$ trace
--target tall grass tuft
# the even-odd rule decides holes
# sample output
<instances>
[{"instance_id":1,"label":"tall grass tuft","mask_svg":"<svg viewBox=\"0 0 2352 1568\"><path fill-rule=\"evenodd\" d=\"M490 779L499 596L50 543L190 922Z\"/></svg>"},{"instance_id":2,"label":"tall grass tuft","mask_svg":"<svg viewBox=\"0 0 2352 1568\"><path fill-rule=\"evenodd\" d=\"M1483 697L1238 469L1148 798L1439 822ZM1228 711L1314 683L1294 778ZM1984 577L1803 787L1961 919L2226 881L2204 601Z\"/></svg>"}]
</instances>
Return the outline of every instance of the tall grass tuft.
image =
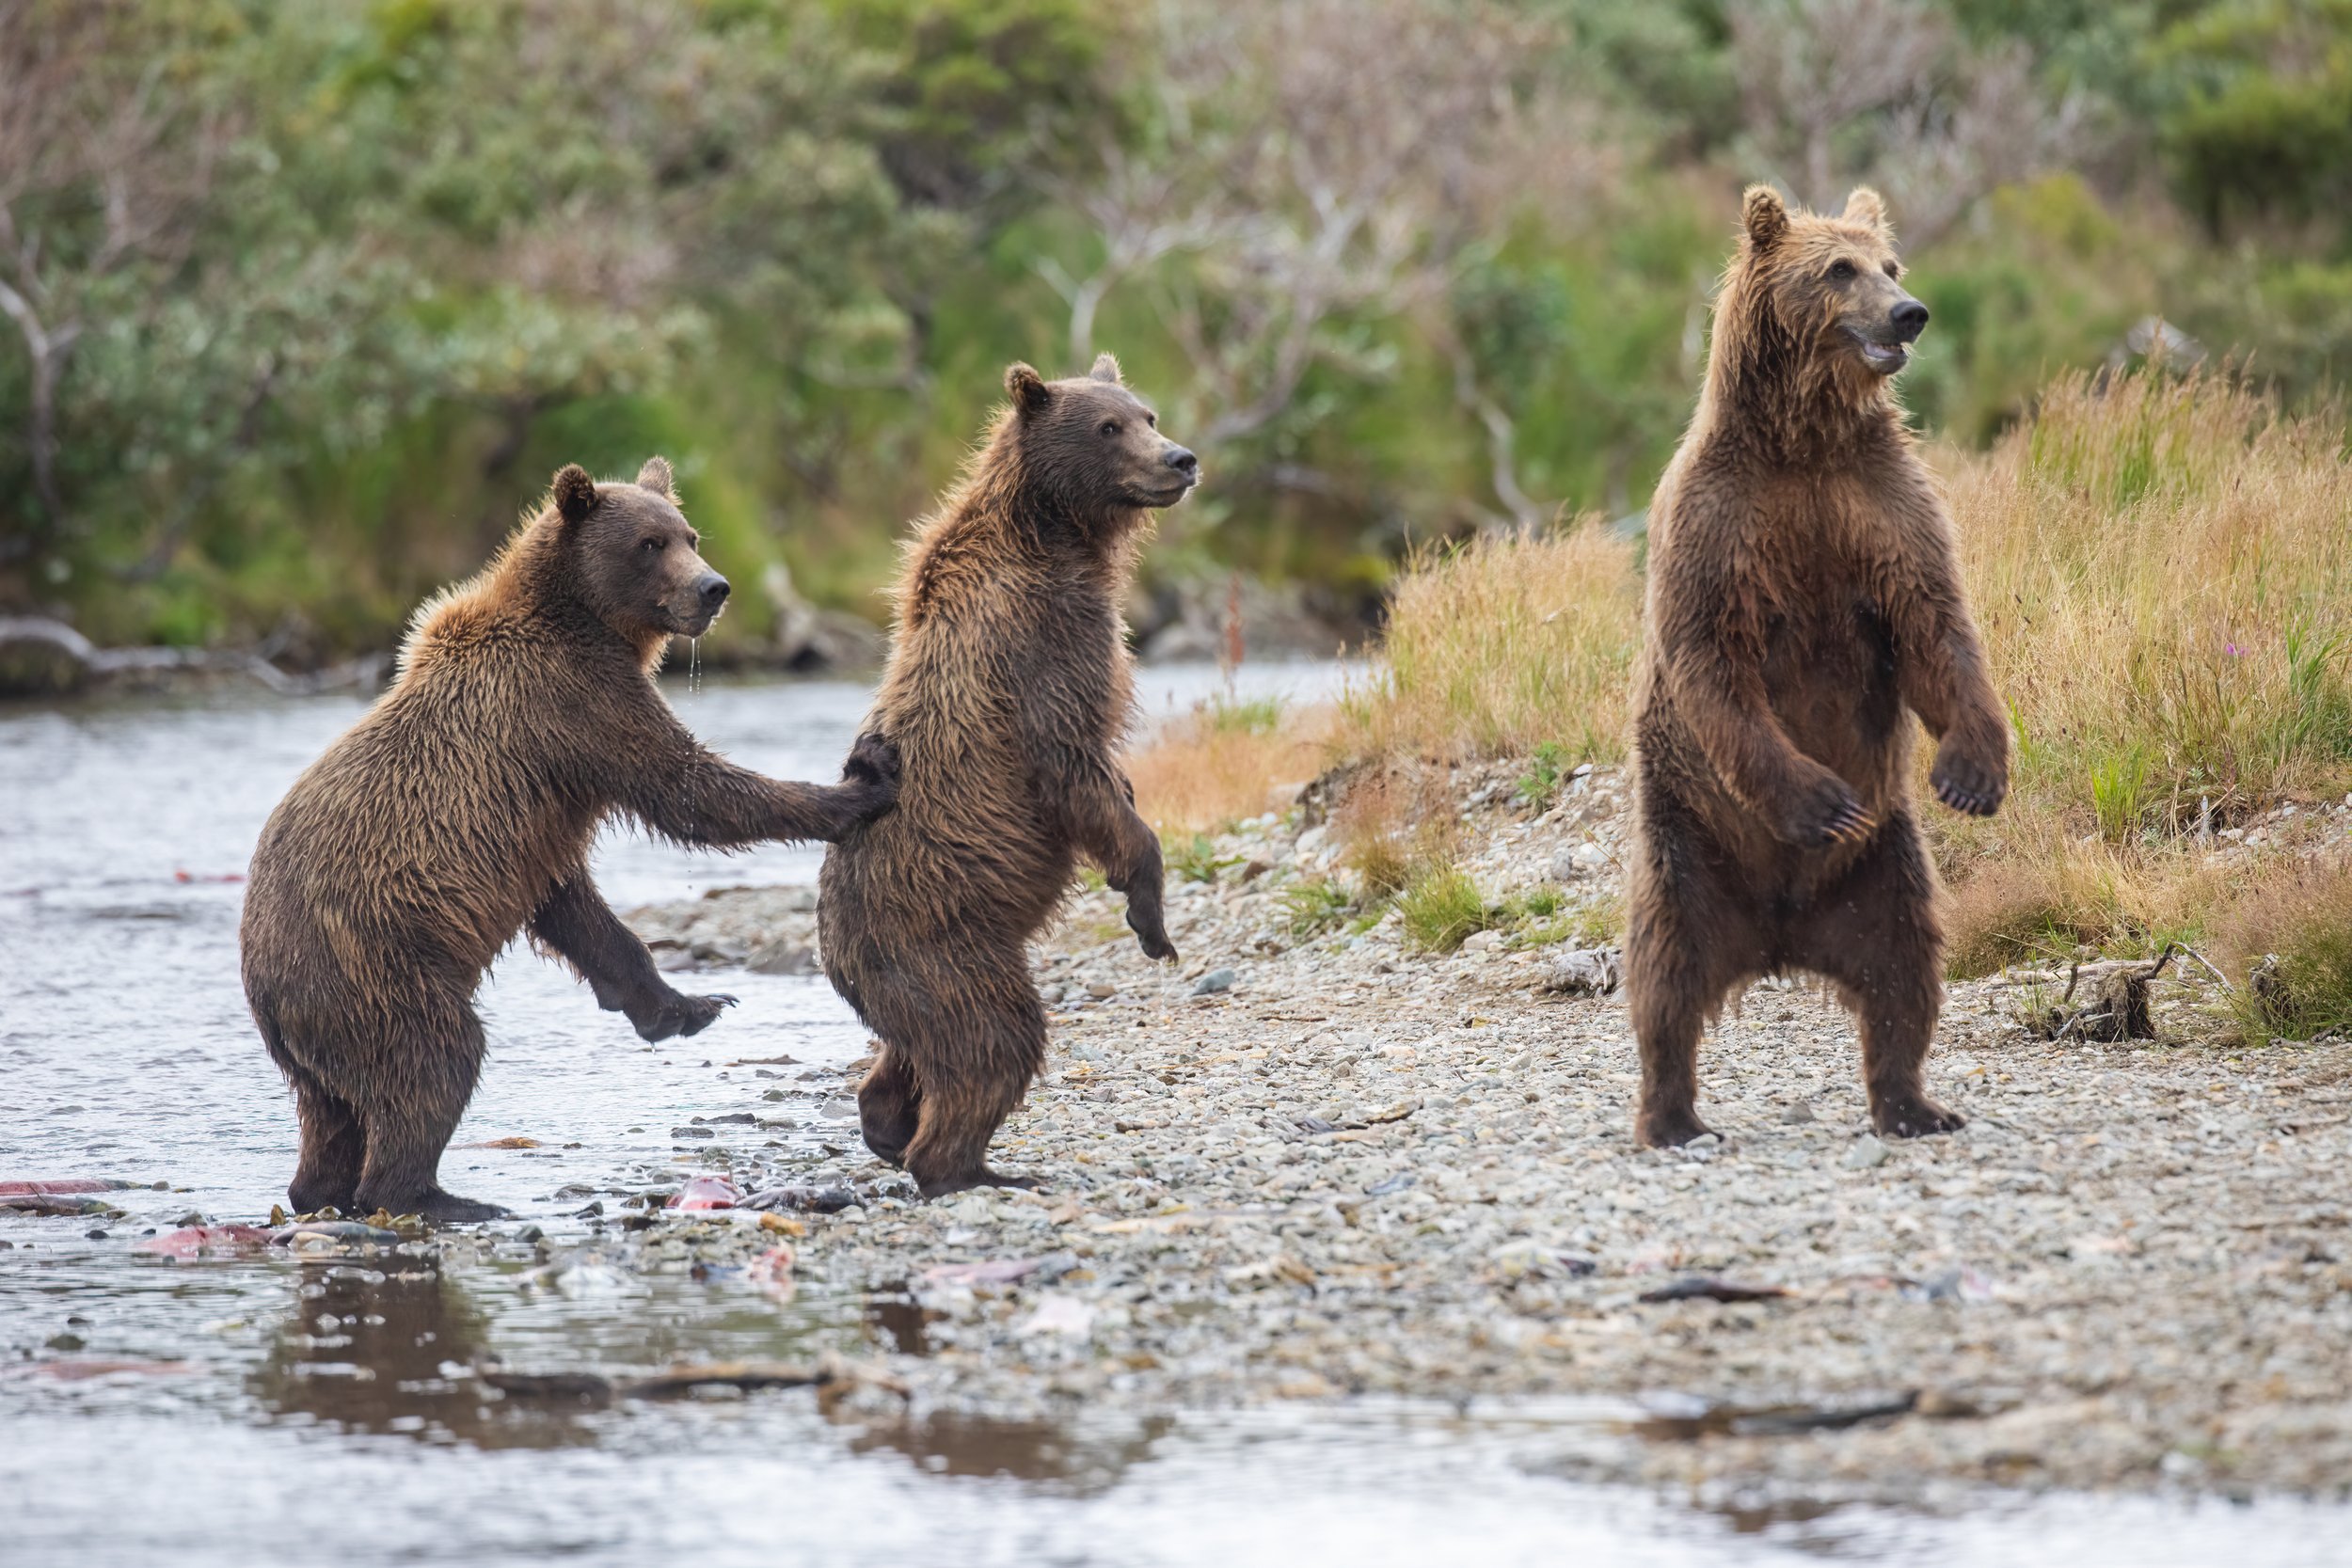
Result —
<instances>
[{"instance_id":1,"label":"tall grass tuft","mask_svg":"<svg viewBox=\"0 0 2352 1568\"><path fill-rule=\"evenodd\" d=\"M2274 1037L2307 1039L2322 1033L2352 1031L2352 870L2335 866L2311 869L2240 901L2222 923L2220 946L2237 985L2233 998L2238 1033L2247 1043L2263 1043Z\"/></svg>"},{"instance_id":2,"label":"tall grass tuft","mask_svg":"<svg viewBox=\"0 0 2352 1568\"><path fill-rule=\"evenodd\" d=\"M1625 748L1627 680L1640 637L1641 587L1632 546L1590 521L1562 532L1488 537L1420 553L1400 581L1389 614L1385 667L1342 703L1342 739L1360 755L1447 758L1528 754L1550 741L1566 761L1616 759Z\"/></svg>"},{"instance_id":3,"label":"tall grass tuft","mask_svg":"<svg viewBox=\"0 0 2352 1568\"><path fill-rule=\"evenodd\" d=\"M1492 916L1474 879L1465 871L1450 864L1432 866L1414 879L1399 895L1398 908L1406 940L1422 950L1453 952L1470 936L1492 924Z\"/></svg>"},{"instance_id":4,"label":"tall grass tuft","mask_svg":"<svg viewBox=\"0 0 2352 1568\"><path fill-rule=\"evenodd\" d=\"M2011 702L2022 736L2017 783L2023 808L2080 817L2115 838L2151 812L2176 828L2202 796L2223 804L2336 784L2352 765L2352 674L2344 657L2352 626L2352 485L2340 408L2286 418L2269 396L2228 373L2144 372L2122 375L2066 374L2049 388L2034 419L1985 454L1946 464L1966 580L1979 612L1997 685Z\"/></svg>"}]
</instances>

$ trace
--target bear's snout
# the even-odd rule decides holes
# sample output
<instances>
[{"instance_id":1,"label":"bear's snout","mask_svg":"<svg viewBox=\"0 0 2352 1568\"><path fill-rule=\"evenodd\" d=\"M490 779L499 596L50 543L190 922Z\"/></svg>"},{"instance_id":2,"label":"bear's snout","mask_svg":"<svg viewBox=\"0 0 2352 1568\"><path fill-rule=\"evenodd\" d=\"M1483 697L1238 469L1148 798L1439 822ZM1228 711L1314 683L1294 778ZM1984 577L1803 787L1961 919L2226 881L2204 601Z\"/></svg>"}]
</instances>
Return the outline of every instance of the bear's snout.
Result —
<instances>
[{"instance_id":1,"label":"bear's snout","mask_svg":"<svg viewBox=\"0 0 2352 1568\"><path fill-rule=\"evenodd\" d=\"M1162 461L1165 466L1175 470L1189 482L1197 483L1199 476L1199 462L1196 454L1187 449L1171 444L1163 453Z\"/></svg>"},{"instance_id":2,"label":"bear's snout","mask_svg":"<svg viewBox=\"0 0 2352 1568\"><path fill-rule=\"evenodd\" d=\"M728 580L714 571L707 571L695 581L694 590L699 603L705 610L714 612L724 603L731 590Z\"/></svg>"},{"instance_id":3,"label":"bear's snout","mask_svg":"<svg viewBox=\"0 0 2352 1568\"><path fill-rule=\"evenodd\" d=\"M1906 295L1892 308L1889 317L1890 323L1901 341L1908 342L1916 339L1931 318L1928 308L1917 299Z\"/></svg>"}]
</instances>

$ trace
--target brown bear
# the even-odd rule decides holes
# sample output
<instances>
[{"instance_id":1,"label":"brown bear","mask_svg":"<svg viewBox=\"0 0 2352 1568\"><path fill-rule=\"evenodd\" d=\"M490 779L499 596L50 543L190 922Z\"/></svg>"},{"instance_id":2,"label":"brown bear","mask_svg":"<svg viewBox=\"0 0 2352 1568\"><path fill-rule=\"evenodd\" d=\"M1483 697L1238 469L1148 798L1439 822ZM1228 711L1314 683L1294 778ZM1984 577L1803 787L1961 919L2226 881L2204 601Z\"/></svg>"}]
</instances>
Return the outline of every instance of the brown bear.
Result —
<instances>
[{"instance_id":1,"label":"brown bear","mask_svg":"<svg viewBox=\"0 0 2352 1568\"><path fill-rule=\"evenodd\" d=\"M556 474L549 500L478 578L426 603L404 645L394 684L296 783L267 821L253 860L241 931L244 981L260 1034L294 1091L303 1142L289 1197L295 1209L386 1210L450 1222L494 1218L504 1211L447 1194L437 1182L437 1162L477 1083L485 1037L470 999L485 968L520 928L586 978L604 1008L624 1012L646 1040L699 1032L733 999L676 992L595 890L586 858L600 823L616 811L679 843L725 847L775 839L834 839L888 808L894 788L888 749L869 740L851 760L851 783L833 787L772 781L708 752L677 721L651 678L672 636L700 636L719 614L729 585L697 555L698 537L678 510L668 463L653 458L631 483L596 483L576 465Z\"/></svg>"},{"instance_id":2,"label":"brown bear","mask_svg":"<svg viewBox=\"0 0 2352 1568\"><path fill-rule=\"evenodd\" d=\"M986 1147L1042 1064L1046 1029L1025 948L1063 901L1078 860L1093 863L1128 899L1128 922L1152 958L1176 957L1164 927L1161 851L1114 756L1133 714L1132 677L1120 610L1138 535L1152 510L1179 502L1200 478L1195 455L1159 435L1154 412L1123 385L1115 359L1104 355L1086 377L1047 382L1025 363L1007 372L1009 399L957 484L917 530L898 586L893 650L867 727L898 749L904 772L895 813L849 833L828 854L820 875L820 945L828 976L882 1042L859 1093L864 1139L878 1157L907 1169L930 1197L978 1185L1032 1185L987 1168Z\"/></svg>"},{"instance_id":3,"label":"brown bear","mask_svg":"<svg viewBox=\"0 0 2352 1568\"><path fill-rule=\"evenodd\" d=\"M1995 812L2007 788L2009 728L1961 589L1948 515L1890 388L1929 313L1905 289L1880 198L1859 189L1837 218L1795 212L1760 185L1745 194L1742 238L1717 299L1706 381L1692 421L1651 501L1645 640L1634 691L1638 808L1626 954L1629 1001L1644 1072L1636 1136L1646 1146L1676 1146L1708 1132L1695 1113L1695 1058L1703 1028L1738 987L1765 974L1798 969L1823 976L1858 1019L1870 1115L1879 1132L1899 1137L1954 1131L1963 1119L1926 1097L1921 1074L1941 999L1940 894L1907 798L1914 714L1940 741L1931 782L1947 805L1978 816Z\"/></svg>"}]
</instances>

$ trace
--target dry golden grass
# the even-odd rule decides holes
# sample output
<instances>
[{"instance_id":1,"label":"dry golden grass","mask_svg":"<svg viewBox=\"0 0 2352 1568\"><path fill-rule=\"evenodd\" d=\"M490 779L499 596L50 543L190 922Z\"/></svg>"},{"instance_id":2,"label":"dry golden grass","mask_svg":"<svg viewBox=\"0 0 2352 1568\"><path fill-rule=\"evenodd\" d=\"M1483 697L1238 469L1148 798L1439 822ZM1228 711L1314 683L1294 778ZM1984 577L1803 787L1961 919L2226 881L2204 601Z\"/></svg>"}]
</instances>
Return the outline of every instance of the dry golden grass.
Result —
<instances>
[{"instance_id":1,"label":"dry golden grass","mask_svg":"<svg viewBox=\"0 0 2352 1568\"><path fill-rule=\"evenodd\" d=\"M2267 395L2229 374L2153 371L2114 377L2070 374L2048 388L2036 414L1984 454L1938 451L1969 589L2018 738L2013 795L1999 817L1984 824L1925 811L1948 882L1956 974L2081 946L2146 951L2166 939L2215 940L2242 961L2268 903L2315 930L2323 897L2274 896L2293 864L2218 872L2185 836L2208 804L2217 828L2282 796L2336 796L2352 784L2352 476L2340 408L2287 417ZM1398 583L1380 667L1316 736L1171 736L1137 765L1163 818L1188 827L1262 808L1267 783L1317 771L1316 752L1375 764L1365 777L1386 777L1426 762L1530 753L1550 741L1566 760L1623 755L1628 678L1638 644L1641 584L1634 547L1590 525L1555 534L1482 541L1421 556ZM1451 864L1445 846L1420 844L1407 825L1419 816L1391 789L1375 792L1334 825L1363 884L1392 891ZM2265 925L2265 952L2293 942ZM2328 958L2309 973L2352 974Z\"/></svg>"},{"instance_id":2,"label":"dry golden grass","mask_svg":"<svg viewBox=\"0 0 2352 1568\"><path fill-rule=\"evenodd\" d=\"M2352 1028L2352 870L2340 863L2309 863L2268 879L2259 895L2238 899L2220 918L2216 941L2225 963L2240 977L2264 969L2260 982L2240 987L2234 999L2236 1033L2245 1043L2261 1043L2276 1036L2305 1039L2326 1030L2340 1034Z\"/></svg>"},{"instance_id":3,"label":"dry golden grass","mask_svg":"<svg viewBox=\"0 0 2352 1568\"><path fill-rule=\"evenodd\" d=\"M1996 684L2017 715L2020 804L2120 841L2193 819L2202 796L2222 811L2287 791L2341 788L2352 752L2352 691L2344 659L2352 629L2352 471L2344 459L2344 420L2334 411L2288 420L2266 396L2223 375L2142 373L2102 381L2075 372L2050 388L2036 417L1983 456L1947 463L1947 483L1968 584L1982 622Z\"/></svg>"},{"instance_id":4,"label":"dry golden grass","mask_svg":"<svg viewBox=\"0 0 2352 1568\"><path fill-rule=\"evenodd\" d=\"M2036 416L1985 453L1943 460L1967 582L1980 616L1996 686L2010 703L2018 745L2012 800L1997 820L1977 825L1931 813L1952 898L1953 971L1963 974L2075 943L2142 951L2170 937L2202 941L2265 900L2280 872L2217 874L2183 838L2208 805L2220 824L2283 795L2339 794L2352 773L2352 689L2344 661L2352 635L2352 480L2340 411L2284 418L2270 398L2228 375L2149 373L2107 379L2070 374L2049 388Z\"/></svg>"},{"instance_id":5,"label":"dry golden grass","mask_svg":"<svg viewBox=\"0 0 2352 1568\"><path fill-rule=\"evenodd\" d=\"M1237 820L1287 805L1273 799L1278 785L1303 784L1322 772L1331 757L1333 714L1327 706L1286 712L1272 705L1211 703L1161 725L1126 761L1140 814L1163 835L1216 831Z\"/></svg>"},{"instance_id":6,"label":"dry golden grass","mask_svg":"<svg viewBox=\"0 0 2352 1568\"><path fill-rule=\"evenodd\" d=\"M1342 703L1342 741L1353 753L1375 757L1458 758L1529 753L1547 740L1560 745L1567 760L1611 760L1624 754L1627 681L1640 637L1641 587L1633 546L1589 520L1565 532L1488 539L1424 553L1412 562L1394 594L1385 638L1384 667Z\"/></svg>"}]
</instances>

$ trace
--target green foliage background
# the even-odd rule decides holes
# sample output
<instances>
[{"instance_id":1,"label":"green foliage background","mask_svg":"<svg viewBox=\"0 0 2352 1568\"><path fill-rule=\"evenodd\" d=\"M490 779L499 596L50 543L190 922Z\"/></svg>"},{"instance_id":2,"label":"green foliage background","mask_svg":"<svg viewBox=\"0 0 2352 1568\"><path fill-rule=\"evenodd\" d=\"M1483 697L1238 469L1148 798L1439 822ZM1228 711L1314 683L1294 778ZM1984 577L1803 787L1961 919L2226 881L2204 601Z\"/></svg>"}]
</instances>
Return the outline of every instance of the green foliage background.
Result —
<instances>
[{"instance_id":1,"label":"green foliage background","mask_svg":"<svg viewBox=\"0 0 2352 1568\"><path fill-rule=\"evenodd\" d=\"M107 185L99 172L0 181L18 236L39 230L53 313L82 324L57 381L56 507L38 496L28 428L33 360L0 331L0 608L63 612L101 641L259 641L296 661L387 644L422 594L474 568L565 460L618 475L664 451L716 562L742 581L780 562L814 598L876 617L897 535L953 471L1015 356L1064 372L1069 314L1044 270L1080 276L1102 260L1085 198L1113 160L1173 147L1159 13L1045 0L26 0L10 48L69 52L93 124L135 94L153 136L132 163L167 235L107 260ZM1734 37L1773 7L1541 0L1497 11L1463 3L1460 25L1529 24L1541 43L1499 91L1572 103L1587 174L1576 203L1505 207L1450 250L1434 292L1332 312L1279 416L1204 452L1212 485L1168 521L1152 567L1164 580L1242 568L1352 610L1372 603L1408 543L1491 525L1499 514L1490 433L1461 395L1464 366L1513 429L1509 475L1547 510L1636 512L1677 436L1694 388L1704 307L1745 180L1780 176L1733 60ZM1965 444L1992 439L2057 369L2131 356L2130 329L2153 314L2306 400L2341 372L2352 327L2352 0L1954 1L1933 8L1963 50L2024 50L2041 103L2079 108L2080 152L1993 188L1910 260L1936 319L1906 392L1925 427ZM1199 300L1213 325L1232 313L1200 253L1177 249L1111 289L1092 333L1174 417L1205 406L1200 369L1168 329L1170 300ZM767 633L763 596L740 594L723 633L747 644ZM1838 153L1867 174L1873 131L1856 126ZM1248 126L1251 99L1187 109Z\"/></svg>"}]
</instances>

